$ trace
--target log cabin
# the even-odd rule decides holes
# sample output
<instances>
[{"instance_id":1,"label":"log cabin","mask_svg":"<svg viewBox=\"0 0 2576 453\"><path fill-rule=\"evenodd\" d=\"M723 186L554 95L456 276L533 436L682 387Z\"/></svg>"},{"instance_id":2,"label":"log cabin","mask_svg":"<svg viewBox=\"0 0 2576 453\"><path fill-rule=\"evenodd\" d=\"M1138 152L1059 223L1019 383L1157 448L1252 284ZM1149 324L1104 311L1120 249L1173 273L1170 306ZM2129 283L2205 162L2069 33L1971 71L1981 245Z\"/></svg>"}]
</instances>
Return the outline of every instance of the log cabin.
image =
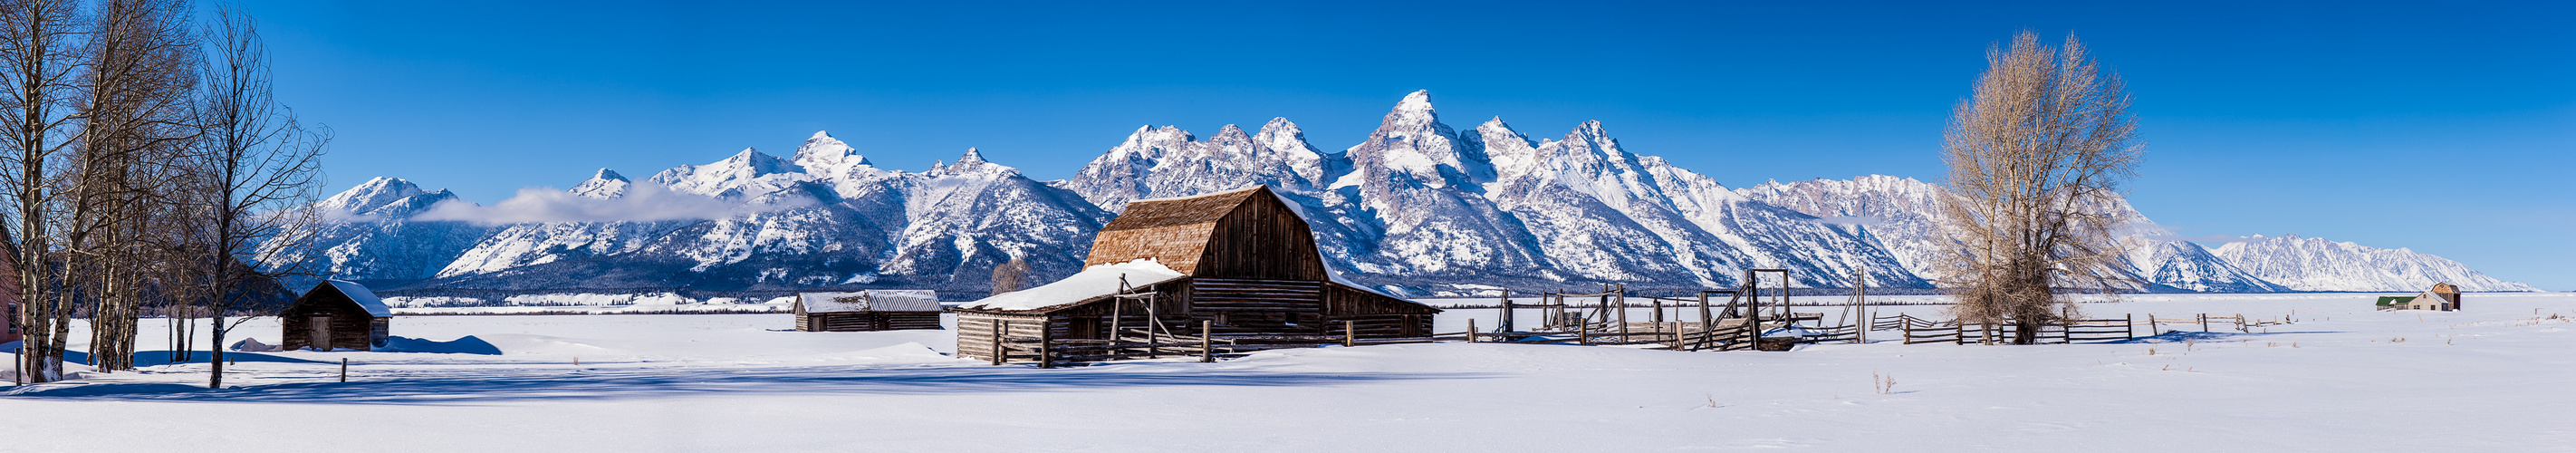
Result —
<instances>
[{"instance_id":1,"label":"log cabin","mask_svg":"<svg viewBox=\"0 0 2576 453\"><path fill-rule=\"evenodd\" d=\"M1047 285L994 296L958 306L958 356L991 360L994 335L1007 324L1006 339L1114 339L1118 330L1156 328L1184 335L1199 335L1202 321L1212 322L1213 336L1243 344L1301 341L1294 338L1349 336L1366 339L1428 337L1436 308L1389 295L1340 279L1323 259L1302 214L1263 185L1198 196L1134 201L1098 233L1082 272Z\"/></svg>"},{"instance_id":2,"label":"log cabin","mask_svg":"<svg viewBox=\"0 0 2576 453\"><path fill-rule=\"evenodd\" d=\"M282 328L281 347L287 350L311 348L322 350L345 349L368 351L384 345L388 337L388 328L392 313L382 301L363 285L342 280L327 280L298 298L280 314Z\"/></svg>"},{"instance_id":3,"label":"log cabin","mask_svg":"<svg viewBox=\"0 0 2576 453\"><path fill-rule=\"evenodd\" d=\"M925 290L866 290L855 292L825 292L799 293L792 305L796 331L873 331L942 328L940 318L945 308L937 301L936 292Z\"/></svg>"}]
</instances>

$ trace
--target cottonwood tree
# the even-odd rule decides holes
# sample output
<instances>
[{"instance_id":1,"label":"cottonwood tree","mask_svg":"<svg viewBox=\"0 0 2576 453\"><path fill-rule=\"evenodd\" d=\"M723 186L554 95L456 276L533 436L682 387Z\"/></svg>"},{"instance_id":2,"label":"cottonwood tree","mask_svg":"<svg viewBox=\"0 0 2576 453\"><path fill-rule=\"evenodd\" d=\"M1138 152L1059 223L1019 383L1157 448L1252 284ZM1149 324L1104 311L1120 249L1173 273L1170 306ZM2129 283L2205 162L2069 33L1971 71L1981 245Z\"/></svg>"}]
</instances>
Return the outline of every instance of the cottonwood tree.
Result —
<instances>
[{"instance_id":1,"label":"cottonwood tree","mask_svg":"<svg viewBox=\"0 0 2576 453\"><path fill-rule=\"evenodd\" d=\"M203 133L199 158L189 165L203 173L207 187L202 192L203 226L211 252L204 255L209 285L213 368L208 387L222 387L225 335L240 322L226 323L227 315L258 311L258 292L250 283L303 272L290 266L299 261L282 258L303 255L313 245L313 232L321 220L313 204L320 199L321 174L319 160L331 138L327 129L303 127L291 111L275 101L265 47L252 17L226 8L208 30L204 41L209 53L202 77L206 86L198 105Z\"/></svg>"},{"instance_id":2,"label":"cottonwood tree","mask_svg":"<svg viewBox=\"0 0 2576 453\"><path fill-rule=\"evenodd\" d=\"M2070 33L2061 46L2045 46L2034 32L2022 31L2007 49L1989 48L1989 67L1976 81L1973 97L1958 103L1944 136L1944 159L1950 168L1945 196L1945 232L1958 246L1946 262L1951 271L1944 289L1958 299L1951 313L1963 322L2015 324L2014 344L2034 343L2039 325L2079 315L2072 300L2076 293L2110 293L2125 279L2116 266L2124 248L2115 231L2127 222L2110 206L2144 150L2135 133L2129 98L2118 75L2105 72Z\"/></svg>"},{"instance_id":3,"label":"cottonwood tree","mask_svg":"<svg viewBox=\"0 0 2576 453\"><path fill-rule=\"evenodd\" d=\"M998 295L1019 290L1024 286L1024 282L1030 269L1030 265L1021 258L1016 256L1007 262L996 266L993 271L991 279L993 285L991 295Z\"/></svg>"},{"instance_id":4,"label":"cottonwood tree","mask_svg":"<svg viewBox=\"0 0 2576 453\"><path fill-rule=\"evenodd\" d=\"M86 301L92 334L92 365L103 371L130 370L143 301L146 273L158 258L153 221L164 218L173 202L161 188L183 169L169 166L191 153L187 146L195 137L190 98L196 83L196 50L186 3L169 0L108 0L97 3L84 40L82 73L76 93L80 132L58 184L65 194L64 228L58 229L59 261L66 271L67 290L54 295L66 305Z\"/></svg>"},{"instance_id":5,"label":"cottonwood tree","mask_svg":"<svg viewBox=\"0 0 2576 453\"><path fill-rule=\"evenodd\" d=\"M47 382L60 379L71 307L61 303L54 279L49 225L55 207L53 185L56 172L48 165L72 145L73 93L78 77L80 19L76 2L56 0L0 0L0 82L7 85L0 94L0 130L0 169L0 195L10 203L7 224L16 243L14 268L23 306L17 319L24 337L16 369L19 382Z\"/></svg>"}]
</instances>

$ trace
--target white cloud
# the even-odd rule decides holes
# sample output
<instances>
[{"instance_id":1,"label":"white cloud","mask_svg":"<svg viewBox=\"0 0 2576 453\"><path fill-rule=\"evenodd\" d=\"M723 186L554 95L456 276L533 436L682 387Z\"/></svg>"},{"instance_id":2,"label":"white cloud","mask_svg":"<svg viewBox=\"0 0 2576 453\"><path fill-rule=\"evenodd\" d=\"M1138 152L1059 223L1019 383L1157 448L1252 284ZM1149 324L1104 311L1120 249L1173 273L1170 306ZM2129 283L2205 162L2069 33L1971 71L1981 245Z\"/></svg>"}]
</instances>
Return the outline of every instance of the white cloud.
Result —
<instances>
[{"instance_id":1,"label":"white cloud","mask_svg":"<svg viewBox=\"0 0 2576 453\"><path fill-rule=\"evenodd\" d=\"M656 221L697 219L720 219L797 207L793 204L751 204L671 191L657 184L637 183L630 187L622 197L603 199L588 198L551 188L523 188L514 196L487 207L458 200L441 202L413 219L433 221L446 220L493 224L571 222Z\"/></svg>"}]
</instances>

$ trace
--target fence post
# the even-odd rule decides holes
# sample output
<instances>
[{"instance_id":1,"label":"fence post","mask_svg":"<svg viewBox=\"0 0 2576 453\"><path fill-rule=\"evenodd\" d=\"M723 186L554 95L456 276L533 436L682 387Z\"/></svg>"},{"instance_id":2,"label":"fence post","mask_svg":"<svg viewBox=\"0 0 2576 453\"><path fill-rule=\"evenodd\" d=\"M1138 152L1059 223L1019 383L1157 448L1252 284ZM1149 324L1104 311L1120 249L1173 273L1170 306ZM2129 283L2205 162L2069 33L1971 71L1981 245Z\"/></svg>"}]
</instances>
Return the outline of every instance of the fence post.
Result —
<instances>
[{"instance_id":1,"label":"fence post","mask_svg":"<svg viewBox=\"0 0 2576 453\"><path fill-rule=\"evenodd\" d=\"M1042 322L1039 334L1039 350L1038 357L1041 369L1051 369L1053 364L1052 339L1052 319Z\"/></svg>"},{"instance_id":2,"label":"fence post","mask_svg":"<svg viewBox=\"0 0 2576 453\"><path fill-rule=\"evenodd\" d=\"M2240 331L2240 333L2250 333L2245 317L2240 313L2236 315L2236 324Z\"/></svg>"},{"instance_id":3,"label":"fence post","mask_svg":"<svg viewBox=\"0 0 2576 453\"><path fill-rule=\"evenodd\" d=\"M2127 340L2135 340L2134 329L2134 314L2124 313L2124 334Z\"/></svg>"},{"instance_id":4,"label":"fence post","mask_svg":"<svg viewBox=\"0 0 2576 453\"><path fill-rule=\"evenodd\" d=\"M1704 326L1714 321L1711 309L1709 303L1707 291L1703 290L1698 294L1698 306L1700 314L1700 318Z\"/></svg>"},{"instance_id":5,"label":"fence post","mask_svg":"<svg viewBox=\"0 0 2576 453\"><path fill-rule=\"evenodd\" d=\"M1965 329L1965 322L1954 324L1955 333L1954 344L1966 344Z\"/></svg>"},{"instance_id":6,"label":"fence post","mask_svg":"<svg viewBox=\"0 0 2576 453\"><path fill-rule=\"evenodd\" d=\"M1868 312L1865 304L1858 310L1860 324L1856 326L1854 343L1867 344L1866 334L1872 327L1873 321Z\"/></svg>"},{"instance_id":7,"label":"fence post","mask_svg":"<svg viewBox=\"0 0 2576 453\"><path fill-rule=\"evenodd\" d=\"M2210 331L2208 324L2208 316L2204 313L2196 315L2203 333L2205 333Z\"/></svg>"},{"instance_id":8,"label":"fence post","mask_svg":"<svg viewBox=\"0 0 2576 453\"><path fill-rule=\"evenodd\" d=\"M1578 322L1578 341L1580 345L1590 345L1589 338L1589 321Z\"/></svg>"},{"instance_id":9,"label":"fence post","mask_svg":"<svg viewBox=\"0 0 2576 453\"><path fill-rule=\"evenodd\" d=\"M1355 346L1355 320L1345 320L1345 337L1342 345L1346 347L1351 347Z\"/></svg>"},{"instance_id":10,"label":"fence post","mask_svg":"<svg viewBox=\"0 0 2576 453\"><path fill-rule=\"evenodd\" d=\"M1477 331L1474 318L1467 319L1466 342L1472 343L1477 342Z\"/></svg>"},{"instance_id":11,"label":"fence post","mask_svg":"<svg viewBox=\"0 0 2576 453\"><path fill-rule=\"evenodd\" d=\"M1628 307L1625 302L1624 295L1624 284L1622 284L1612 297L1614 298L1617 311L1616 323L1618 323L1619 341L1623 343L1633 341L1633 338L1629 337L1630 330L1627 312Z\"/></svg>"},{"instance_id":12,"label":"fence post","mask_svg":"<svg viewBox=\"0 0 2576 453\"><path fill-rule=\"evenodd\" d=\"M1008 333L1010 325L1009 321L996 319L987 325L998 323L998 327L992 333L989 352L991 365L998 366L1003 365L1006 361L1006 351L1004 347L1003 337Z\"/></svg>"},{"instance_id":13,"label":"fence post","mask_svg":"<svg viewBox=\"0 0 2576 453\"><path fill-rule=\"evenodd\" d=\"M2160 335L2159 327L2156 316L2151 313L2149 315L2150 336Z\"/></svg>"},{"instance_id":14,"label":"fence post","mask_svg":"<svg viewBox=\"0 0 2576 453\"><path fill-rule=\"evenodd\" d=\"M1212 347L1212 320L1202 320L1201 355L1201 363L1213 362Z\"/></svg>"},{"instance_id":15,"label":"fence post","mask_svg":"<svg viewBox=\"0 0 2576 453\"><path fill-rule=\"evenodd\" d=\"M343 357L341 365L339 382L343 383L347 382L347 376L349 360Z\"/></svg>"}]
</instances>

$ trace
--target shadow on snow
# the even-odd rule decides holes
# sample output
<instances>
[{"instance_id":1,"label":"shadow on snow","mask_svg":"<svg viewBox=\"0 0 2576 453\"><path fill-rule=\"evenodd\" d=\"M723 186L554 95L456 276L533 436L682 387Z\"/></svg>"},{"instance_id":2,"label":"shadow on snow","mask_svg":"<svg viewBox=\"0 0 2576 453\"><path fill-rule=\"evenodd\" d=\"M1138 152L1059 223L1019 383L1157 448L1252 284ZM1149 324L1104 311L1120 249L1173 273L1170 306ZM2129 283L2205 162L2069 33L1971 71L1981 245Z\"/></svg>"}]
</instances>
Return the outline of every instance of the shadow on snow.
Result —
<instances>
[{"instance_id":1,"label":"shadow on snow","mask_svg":"<svg viewBox=\"0 0 2576 453\"><path fill-rule=\"evenodd\" d=\"M1183 366L1119 366L1048 370L1020 367L955 367L939 366L896 368L840 367L805 367L752 369L540 370L474 370L492 373L486 376L465 376L472 371L448 371L410 375L399 373L353 376L353 382L292 383L218 389L167 383L63 383L21 388L6 393L12 397L210 402L270 402L420 405L468 405L502 402L603 400L645 397L782 394L815 395L887 394L892 395L1061 391L1142 386L1243 386L1262 387L1325 386L1399 380L1482 378L1482 373L1277 373Z\"/></svg>"}]
</instances>

